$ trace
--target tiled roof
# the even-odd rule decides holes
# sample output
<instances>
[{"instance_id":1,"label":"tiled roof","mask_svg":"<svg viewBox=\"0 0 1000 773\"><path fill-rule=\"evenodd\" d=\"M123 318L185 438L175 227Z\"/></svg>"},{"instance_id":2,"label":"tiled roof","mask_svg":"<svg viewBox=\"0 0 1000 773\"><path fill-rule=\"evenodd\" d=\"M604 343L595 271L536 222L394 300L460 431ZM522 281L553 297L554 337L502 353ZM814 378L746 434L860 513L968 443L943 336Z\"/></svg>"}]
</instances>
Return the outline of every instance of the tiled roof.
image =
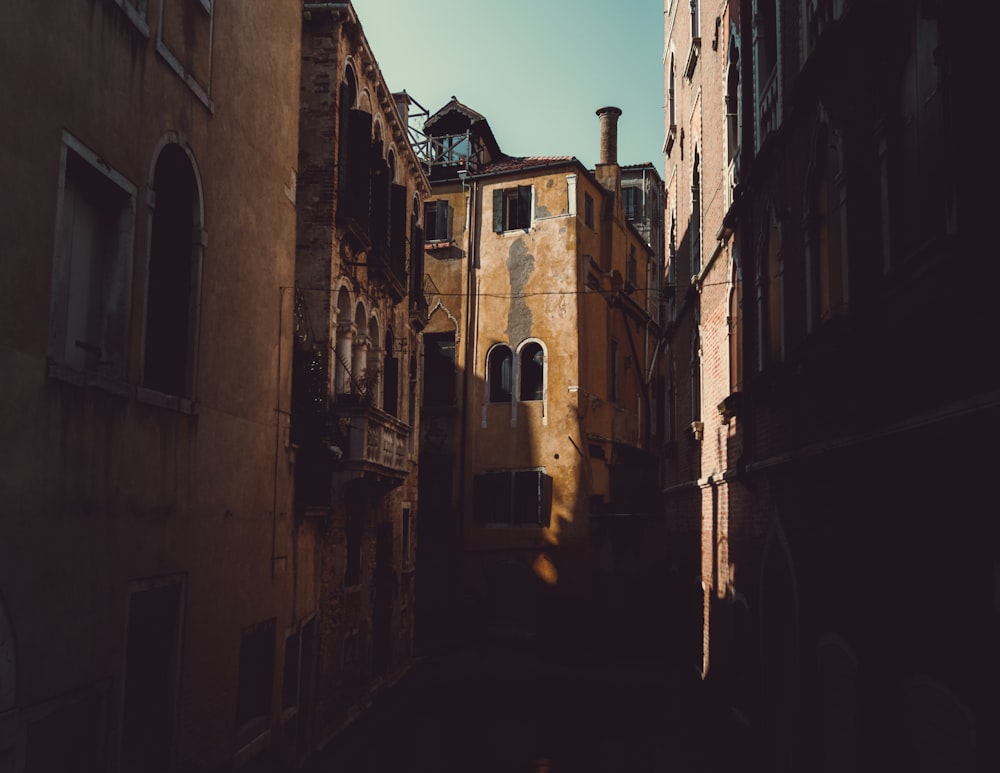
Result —
<instances>
[{"instance_id":1,"label":"tiled roof","mask_svg":"<svg viewBox=\"0 0 1000 773\"><path fill-rule=\"evenodd\" d=\"M555 164L572 162L577 160L575 156L542 156L520 157L504 156L476 170L476 174L492 174L505 172L518 171Z\"/></svg>"}]
</instances>

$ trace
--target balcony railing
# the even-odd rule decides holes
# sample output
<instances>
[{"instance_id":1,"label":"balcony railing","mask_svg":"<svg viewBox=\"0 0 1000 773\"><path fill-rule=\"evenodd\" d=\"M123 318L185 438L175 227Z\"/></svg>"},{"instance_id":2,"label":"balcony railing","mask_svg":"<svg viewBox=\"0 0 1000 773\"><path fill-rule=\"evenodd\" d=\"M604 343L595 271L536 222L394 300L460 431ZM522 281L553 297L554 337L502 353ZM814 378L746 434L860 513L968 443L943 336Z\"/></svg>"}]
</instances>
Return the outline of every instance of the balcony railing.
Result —
<instances>
[{"instance_id":1,"label":"balcony railing","mask_svg":"<svg viewBox=\"0 0 1000 773\"><path fill-rule=\"evenodd\" d=\"M407 451L410 428L407 424L377 408L363 403L340 402L331 407L345 445L340 465L340 469L347 479L369 475L391 485L399 485L407 475Z\"/></svg>"},{"instance_id":2,"label":"balcony railing","mask_svg":"<svg viewBox=\"0 0 1000 773\"><path fill-rule=\"evenodd\" d=\"M392 487L400 485L408 475L407 454L410 429L408 425L361 399L350 395L341 395L329 411L314 418L296 453L296 508L306 516L328 514L334 493L350 480L365 478L378 485Z\"/></svg>"}]
</instances>

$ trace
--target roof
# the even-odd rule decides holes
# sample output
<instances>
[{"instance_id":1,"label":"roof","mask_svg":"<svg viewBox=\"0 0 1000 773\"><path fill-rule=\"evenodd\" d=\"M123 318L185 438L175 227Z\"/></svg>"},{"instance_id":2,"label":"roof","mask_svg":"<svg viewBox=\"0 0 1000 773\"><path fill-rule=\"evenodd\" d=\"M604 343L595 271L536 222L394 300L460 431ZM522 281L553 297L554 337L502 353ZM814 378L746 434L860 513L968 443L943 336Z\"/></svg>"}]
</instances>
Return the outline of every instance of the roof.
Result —
<instances>
[{"instance_id":1,"label":"roof","mask_svg":"<svg viewBox=\"0 0 1000 773\"><path fill-rule=\"evenodd\" d=\"M475 171L477 175L502 173L526 170L534 168L578 161L575 156L540 156L518 157L505 155Z\"/></svg>"},{"instance_id":2,"label":"roof","mask_svg":"<svg viewBox=\"0 0 1000 773\"><path fill-rule=\"evenodd\" d=\"M425 123L425 131L428 127L432 127L449 113L453 112L457 112L465 116L470 122L485 121L485 116L473 110L466 105L457 100L456 96L452 96L450 101L427 119Z\"/></svg>"},{"instance_id":3,"label":"roof","mask_svg":"<svg viewBox=\"0 0 1000 773\"><path fill-rule=\"evenodd\" d=\"M482 138L491 157L499 157L502 153L487 120L483 115L465 105L452 96L451 100L427 119L424 124L423 131L428 136L439 136L463 133L467 130Z\"/></svg>"}]
</instances>

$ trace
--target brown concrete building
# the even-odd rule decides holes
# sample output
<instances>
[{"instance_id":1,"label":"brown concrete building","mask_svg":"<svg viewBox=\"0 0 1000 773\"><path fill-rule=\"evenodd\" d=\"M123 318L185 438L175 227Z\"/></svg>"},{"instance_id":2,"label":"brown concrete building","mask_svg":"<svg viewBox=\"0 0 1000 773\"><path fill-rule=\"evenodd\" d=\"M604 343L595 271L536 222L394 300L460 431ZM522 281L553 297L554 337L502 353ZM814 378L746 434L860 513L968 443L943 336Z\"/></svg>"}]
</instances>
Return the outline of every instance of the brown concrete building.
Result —
<instances>
[{"instance_id":1,"label":"brown concrete building","mask_svg":"<svg viewBox=\"0 0 1000 773\"><path fill-rule=\"evenodd\" d=\"M676 456L667 460L666 500L680 674L690 677L691 708L702 708L705 750L746 767L774 771L987 770L997 766L994 652L1000 639L996 585L999 535L983 504L993 500L990 466L976 439L997 432L1000 406L996 360L985 354L998 329L988 310L998 271L976 240L974 171L958 150L971 117L974 47L958 37L965 20L943 2L886 3L751 1L711 6L667 0L666 14L668 242L674 291L667 338L678 378L668 381Z\"/></svg>"},{"instance_id":2,"label":"brown concrete building","mask_svg":"<svg viewBox=\"0 0 1000 773\"><path fill-rule=\"evenodd\" d=\"M353 720L378 692L395 682L412 663L414 612L414 542L417 514L417 414L420 332L427 315L421 287L423 250L421 220L429 183L408 139L404 98L399 107L384 81L355 11L349 5L305 4L304 17L298 193L298 237L295 277L295 366L292 431L296 452L296 502L303 599L316 598L315 738L320 741Z\"/></svg>"},{"instance_id":3,"label":"brown concrete building","mask_svg":"<svg viewBox=\"0 0 1000 773\"><path fill-rule=\"evenodd\" d=\"M289 431L301 7L291 0L264 4L111 0L49 8L35 3L6 3L0 11L4 77L0 83L0 174L5 181L0 326L0 738L0 771L139 771L228 769L284 752L299 692L294 664L299 657L291 534L293 485Z\"/></svg>"},{"instance_id":4,"label":"brown concrete building","mask_svg":"<svg viewBox=\"0 0 1000 773\"><path fill-rule=\"evenodd\" d=\"M0 772L291 770L405 672L412 659L419 331L427 316L420 289L422 199L430 188L351 5L111 0L74 5L55 15L29 3L3 6L1 60L9 76L0 85L0 167L6 187L0 342L0 649Z\"/></svg>"},{"instance_id":5,"label":"brown concrete building","mask_svg":"<svg viewBox=\"0 0 1000 773\"><path fill-rule=\"evenodd\" d=\"M656 301L646 292L657 285L648 275L656 254L625 216L622 204L622 173L616 158L617 107L600 110L603 135L601 163L591 172L572 157L511 157L503 154L484 117L454 99L424 123L433 194L424 211L429 321L424 332L424 381L421 423L420 541L422 623L428 641L455 635L454 622L460 612L463 631L520 637L578 629L595 610L585 604L597 593L633 627L640 625L632 607L641 598L647 514L659 511L654 456L658 423L649 389L658 372Z\"/></svg>"}]
</instances>

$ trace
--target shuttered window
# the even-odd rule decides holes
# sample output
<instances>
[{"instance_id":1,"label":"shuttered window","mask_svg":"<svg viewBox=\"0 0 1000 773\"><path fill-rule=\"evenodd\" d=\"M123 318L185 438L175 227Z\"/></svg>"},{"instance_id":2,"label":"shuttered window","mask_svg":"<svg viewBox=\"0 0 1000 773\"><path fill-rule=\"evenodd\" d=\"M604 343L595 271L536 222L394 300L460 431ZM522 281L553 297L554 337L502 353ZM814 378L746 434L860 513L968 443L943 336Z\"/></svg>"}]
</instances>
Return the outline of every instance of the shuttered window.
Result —
<instances>
[{"instance_id":1,"label":"shuttered window","mask_svg":"<svg viewBox=\"0 0 1000 773\"><path fill-rule=\"evenodd\" d=\"M443 200L425 202L424 209L424 221L426 228L425 241L429 242L447 240L451 239L451 208L448 202Z\"/></svg>"},{"instance_id":2,"label":"shuttered window","mask_svg":"<svg viewBox=\"0 0 1000 773\"><path fill-rule=\"evenodd\" d=\"M495 189L493 195L493 206L494 232L501 233L505 231L528 229L531 225L531 210L532 190L531 186L518 186L502 189Z\"/></svg>"},{"instance_id":3,"label":"shuttered window","mask_svg":"<svg viewBox=\"0 0 1000 773\"><path fill-rule=\"evenodd\" d=\"M474 477L474 494L477 520L482 524L549 527L551 517L552 479L541 470L516 470L480 474Z\"/></svg>"}]
</instances>

